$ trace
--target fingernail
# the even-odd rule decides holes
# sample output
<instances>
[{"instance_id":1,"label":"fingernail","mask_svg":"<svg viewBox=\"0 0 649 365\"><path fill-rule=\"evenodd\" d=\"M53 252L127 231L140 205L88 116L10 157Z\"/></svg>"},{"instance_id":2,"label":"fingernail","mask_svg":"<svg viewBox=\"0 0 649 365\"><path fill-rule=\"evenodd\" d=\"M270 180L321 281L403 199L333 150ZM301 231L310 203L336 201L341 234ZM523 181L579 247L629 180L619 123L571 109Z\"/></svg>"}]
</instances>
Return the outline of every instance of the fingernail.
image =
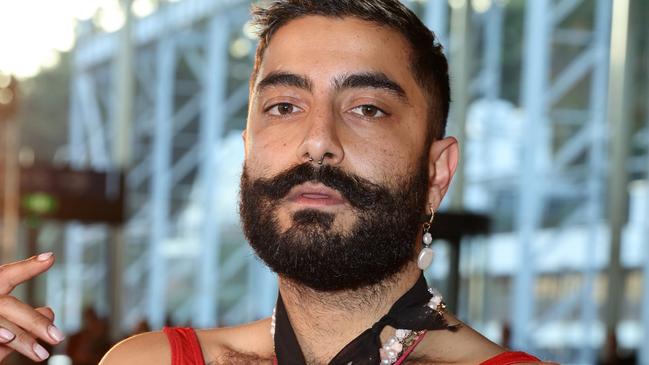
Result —
<instances>
[{"instance_id":1,"label":"fingernail","mask_svg":"<svg viewBox=\"0 0 649 365\"><path fill-rule=\"evenodd\" d=\"M0 338L6 342L8 342L14 339L15 335L11 332L3 328L0 328Z\"/></svg>"},{"instance_id":2,"label":"fingernail","mask_svg":"<svg viewBox=\"0 0 649 365\"><path fill-rule=\"evenodd\" d=\"M40 344L36 343L33 346L33 350L35 354L40 358L38 359L44 360L48 358L49 356L49 354L46 349L41 346Z\"/></svg>"},{"instance_id":3,"label":"fingernail","mask_svg":"<svg viewBox=\"0 0 649 365\"><path fill-rule=\"evenodd\" d=\"M51 252L46 252L48 253L43 253L39 254L36 258L37 261L41 262L46 261L52 257L53 255L53 253Z\"/></svg>"},{"instance_id":4,"label":"fingernail","mask_svg":"<svg viewBox=\"0 0 649 365\"><path fill-rule=\"evenodd\" d=\"M55 340L58 342L60 342L64 340L65 338L64 334L56 327L54 325L50 325L47 330L48 334Z\"/></svg>"}]
</instances>

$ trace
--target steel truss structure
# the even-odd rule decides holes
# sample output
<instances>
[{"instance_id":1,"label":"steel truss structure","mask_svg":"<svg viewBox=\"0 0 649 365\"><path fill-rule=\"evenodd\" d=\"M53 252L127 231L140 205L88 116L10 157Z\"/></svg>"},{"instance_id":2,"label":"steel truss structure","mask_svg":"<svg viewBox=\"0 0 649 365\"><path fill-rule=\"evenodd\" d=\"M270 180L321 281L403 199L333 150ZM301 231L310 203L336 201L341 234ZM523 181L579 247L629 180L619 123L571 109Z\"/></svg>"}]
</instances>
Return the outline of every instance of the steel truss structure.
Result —
<instances>
[{"instance_id":1,"label":"steel truss structure","mask_svg":"<svg viewBox=\"0 0 649 365\"><path fill-rule=\"evenodd\" d=\"M540 0L525 3L524 34L520 99L524 131L518 144L521 157L517 176L482 177L481 182L493 197L515 191L514 228L518 264L510 274L512 279L511 304L512 347L529 351L565 363L589 364L596 362L598 348L605 344L602 334L603 322L598 315L598 309L607 305L596 299L595 284L602 271L597 255L597 242L606 241L610 222L605 210L609 165L609 140L617 124L631 121L609 120L609 64L614 57L625 57L610 53L612 28L613 1L605 0L590 2L575 0L556 1ZM472 108L479 102L488 105L486 118L503 118L497 114L489 115L491 107L501 99L504 26L504 4L496 1L491 4L488 10L468 15L471 19L468 27L454 27L453 23L458 21L455 15L450 19L449 49L452 76L462 79L462 69L471 74L465 84L456 84L454 102ZM576 227L589 232L570 244L578 246L582 264L570 270L578 270L579 288L566 297L556 298L551 305L537 306L536 293L543 275L538 266L544 257L560 251L562 242L550 239L541 239L541 231L557 236ZM550 325L577 322L580 341L576 352L559 354L541 344L540 334ZM490 278L471 278L469 273L463 272L469 296L486 294L483 284L474 282ZM634 139L636 148L648 151L649 144L645 130L632 130L633 138L621 143L631 143ZM637 176L646 169L645 158L631 157L632 164L626 174ZM468 298L468 308L460 306L460 314L470 319L472 307L485 305L483 298ZM464 59L454 59L454 48L458 44L470 48L472 53ZM459 13L468 2L451 2L451 14ZM450 122L460 126L464 111L455 110ZM649 333L646 312L643 316L644 334ZM496 131L490 133L493 138L507 138ZM471 291L474 285L483 286L477 293ZM623 286L623 275L614 286ZM454 135L463 135L466 131L455 131ZM465 30L469 35L456 34ZM649 272L645 261L644 272Z\"/></svg>"},{"instance_id":2,"label":"steel truss structure","mask_svg":"<svg viewBox=\"0 0 649 365\"><path fill-rule=\"evenodd\" d=\"M261 269L241 240L225 241L223 227L218 206L217 186L219 166L231 162L218 160L220 145L227 131L235 127L242 129L248 93L247 83L235 77L232 70L250 64L250 59L233 60L229 53L232 40L241 35L241 28L248 16L248 3L243 1L209 1L193 0L164 5L154 14L137 22L133 28L135 90L133 122L129 132L133 150L127 181L129 201L129 219L124 232L125 241L123 283L117 283L125 294L121 299L121 327L126 330L139 320L146 319L153 328L161 328L169 313L175 323L191 322L195 326L211 326L253 319L270 313L273 302L256 296L265 293L274 294L272 276ZM115 56L118 47L116 34L81 34L75 53L71 113L70 140L72 164L104 168L113 166L112 157L114 120L113 110L115 94L114 76ZM84 227L74 224L67 228L66 279L65 327L79 327L79 309L86 290L93 288L100 293L108 292L105 269L100 279L89 282L83 262L84 253L110 243L107 227ZM189 210L205 220L194 223L190 231L183 216ZM96 304L106 312L106 295L99 295ZM248 274L249 280L240 280L241 273ZM88 236L103 237L94 242Z\"/></svg>"},{"instance_id":3,"label":"steel truss structure","mask_svg":"<svg viewBox=\"0 0 649 365\"><path fill-rule=\"evenodd\" d=\"M597 316L593 293L593 284L596 273L594 251L588 246L596 240L597 230L593 229L587 240L572 243L583 245L583 252L587 257L582 268L582 288L539 317L535 317L535 260L554 247L539 247L534 241L535 232L547 225L549 215L555 214L549 205L566 201L569 211L559 222L561 228L573 225L600 226L603 220L603 203L606 162L606 113L611 2L604 0L597 2L592 29L572 29L563 27L564 20L580 9L581 1L564 1L555 3L541 0L529 3L526 11L525 28L525 58L523 70L522 103L526 117L524 140L523 165L520 187L518 232L520 236L519 257L520 267L514 283L512 321L514 346L533 350L535 328L568 315L577 305L580 309L583 335L587 337ZM581 106L562 103L585 80L589 80L590 90L589 100ZM575 47L580 50L570 63L558 69L553 66L553 52L561 52L562 47ZM579 357L579 363L594 363L594 345L587 339Z\"/></svg>"},{"instance_id":4,"label":"steel truss structure","mask_svg":"<svg viewBox=\"0 0 649 365\"><path fill-rule=\"evenodd\" d=\"M603 332L606 326L598 317L598 309L623 300L623 290L624 276L620 275L615 282L609 284L608 294L620 298L603 304L596 300L594 285L602 267L597 267L596 243L611 232L612 236L603 240L615 242L615 219L605 212L607 191L616 187L609 183L608 173L617 174L609 163L609 155L616 145L623 147L631 141L623 139L613 142L618 124L631 122L624 118L609 120L610 113L606 107L619 108L611 91L618 74L609 71L609 65L627 56L611 53L611 34L616 34L612 20L614 2L604 0L588 3L576 0L556 1L540 0L526 3L525 42L521 105L525 114L525 132L523 136L522 165L519 187L517 232L519 236L518 269L514 279L512 328L514 347L533 351L539 348L537 334L541 328L558 321L572 322L575 313L579 313L581 348L576 354L566 355L561 362L587 364L596 363L597 349L604 344ZM569 243L581 247L582 263L580 267L579 289L548 308L537 308L535 296L539 260L561 248L559 242L541 241L535 238L540 230L550 227L556 235L571 228L580 226L589 228L580 242ZM612 242L609 265L615 267L620 258ZM576 93L589 89L587 100L576 100ZM589 28L574 18L590 16ZM571 55L569 63L560 64L566 53ZM619 174L632 174L622 167ZM622 31L623 40L627 38L628 29ZM620 308L613 306L611 310L619 312ZM638 136L644 132L634 131ZM621 240L621 232L616 239Z\"/></svg>"},{"instance_id":5,"label":"steel truss structure","mask_svg":"<svg viewBox=\"0 0 649 365\"><path fill-rule=\"evenodd\" d=\"M127 176L130 211L124 234L123 282L115 284L122 287L120 326L124 331L140 319L147 319L153 328L160 328L169 316L177 323L187 322L202 327L241 322L269 315L275 299L275 279L255 260L236 229L219 223L233 213L219 209L219 167L232 162L219 160L228 131L242 128L249 87L242 77L250 71L251 58L235 59L229 53L248 17L248 0L186 0L167 4L148 17L138 20L133 27L135 90L133 121L129 131L133 151ZM559 321L578 309L584 339L598 319L593 288L597 272L589 245L600 232L595 230L582 242L571 243L583 247L585 265L580 268L581 288L544 311L537 307L533 295L539 277L536 265L539 255L554 250L551 244L540 246L534 238L542 228L595 227L606 226L603 203L607 166L607 100L612 0L596 0L588 26L570 21L586 9L582 0L538 0L526 2L525 39L520 105L524 111L523 164L524 168L511 184L499 188L518 191L517 222L519 268L513 275L512 306L513 346L525 350L539 350L534 333L548 322ZM91 28L80 34L73 67L70 137L71 164L101 168L113 166L115 85L114 72L118 43L116 34L93 33ZM461 88L466 88L467 105L477 99L501 99L504 20L504 4L496 0L487 12L469 15L469 25L463 30L482 37L454 34L454 16L467 1L409 1L450 50L468 38L479 62L467 66L471 59L451 60L451 67L466 67L470 74ZM65 294L55 305L69 331L79 326L81 307L89 293L96 293L95 307L108 313L107 266L91 269L85 259L89 252L104 253L113 236L107 227L72 224L66 228L65 271L57 276L64 282ZM586 339L578 355L559 360L563 362L594 363L596 340ZM568 64L557 64L559 54L573 52ZM589 98L573 102L575 93L585 93ZM649 313L644 313L644 329L649 333ZM645 297L649 291L649 280L645 280ZM649 252L644 271L649 274ZM640 158L639 169L649 168Z\"/></svg>"}]
</instances>

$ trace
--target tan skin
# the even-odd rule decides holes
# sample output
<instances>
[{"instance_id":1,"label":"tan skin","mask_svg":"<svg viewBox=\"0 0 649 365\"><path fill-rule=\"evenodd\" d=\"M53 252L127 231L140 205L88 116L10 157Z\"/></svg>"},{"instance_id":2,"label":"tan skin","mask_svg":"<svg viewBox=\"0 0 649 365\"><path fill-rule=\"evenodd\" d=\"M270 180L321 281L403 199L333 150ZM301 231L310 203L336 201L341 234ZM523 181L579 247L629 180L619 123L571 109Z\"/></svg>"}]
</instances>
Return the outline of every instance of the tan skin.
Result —
<instances>
[{"instance_id":1,"label":"tan skin","mask_svg":"<svg viewBox=\"0 0 649 365\"><path fill-rule=\"evenodd\" d=\"M54 313L50 308L45 307L34 309L10 295L15 287L49 269L54 264L54 256L50 253L46 253L25 260L0 266L0 333L0 362L15 350L34 361L41 361L49 357L49 353L37 342L40 341L55 345L59 343L64 339L61 331L53 325Z\"/></svg>"},{"instance_id":2,"label":"tan skin","mask_svg":"<svg viewBox=\"0 0 649 365\"><path fill-rule=\"evenodd\" d=\"M424 153L427 106L424 93L413 78L409 69L408 44L396 31L351 18L337 19L309 16L290 22L278 30L266 51L256 83L275 73L297 75L307 80L311 88L282 84L253 88L247 127L244 133L246 160L251 178L271 177L292 166L326 154L325 162L375 182L394 186L405 177L412 175L423 153L427 155L430 168L428 202L436 210L447 191L458 162L458 145L454 138L435 141ZM383 299L370 308L359 305L357 310L349 310L359 298L346 292L321 293L303 287L298 297L294 284L280 276L279 286L299 342L309 363L327 363L344 345L386 313L393 302L411 287L421 273L414 262L396 275L381 293ZM207 364L270 363L273 356L273 343L270 334L270 317L262 320L240 326L196 331ZM430 331L413 353L407 363L430 364L477 364L506 350L463 324L458 332ZM159 331L132 337L115 346L102 360L101 365L156 364L171 364L171 353L166 337ZM334 228L345 233L357 219L347 202L330 192L335 198L330 205L311 199L281 201L277 217L282 231L290 226L290 213L305 207L336 213ZM341 81L350 74L381 73L402 87L405 97L397 95L392 91L375 87L341 87ZM391 335L395 329L387 328L382 333L383 340ZM456 318L447 313L449 324L459 323ZM348 304L344 309L336 304L344 301Z\"/></svg>"}]
</instances>

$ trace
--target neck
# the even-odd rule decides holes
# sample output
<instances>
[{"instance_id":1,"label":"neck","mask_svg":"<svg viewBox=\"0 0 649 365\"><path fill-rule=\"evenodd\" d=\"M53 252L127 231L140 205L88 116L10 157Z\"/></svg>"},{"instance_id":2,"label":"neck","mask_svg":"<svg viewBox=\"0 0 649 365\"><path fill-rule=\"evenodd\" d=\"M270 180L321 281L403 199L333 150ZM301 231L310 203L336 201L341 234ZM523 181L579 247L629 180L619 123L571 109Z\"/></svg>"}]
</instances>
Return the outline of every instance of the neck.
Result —
<instances>
[{"instance_id":1,"label":"neck","mask_svg":"<svg viewBox=\"0 0 649 365\"><path fill-rule=\"evenodd\" d=\"M299 284L283 277L279 278L279 288L294 331L304 355L308 363L328 363L343 347L385 315L396 301L415 284L421 273L415 262L411 262L403 270L389 278L377 284L360 289L329 292L317 291Z\"/></svg>"}]
</instances>

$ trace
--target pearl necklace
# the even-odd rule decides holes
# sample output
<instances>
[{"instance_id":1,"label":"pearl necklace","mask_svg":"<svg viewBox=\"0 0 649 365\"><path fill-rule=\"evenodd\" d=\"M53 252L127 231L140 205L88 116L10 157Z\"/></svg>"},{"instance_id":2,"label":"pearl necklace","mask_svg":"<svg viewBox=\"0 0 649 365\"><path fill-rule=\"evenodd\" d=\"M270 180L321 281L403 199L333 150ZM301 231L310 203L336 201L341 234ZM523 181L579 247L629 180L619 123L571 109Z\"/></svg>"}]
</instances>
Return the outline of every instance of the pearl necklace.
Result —
<instances>
[{"instance_id":1,"label":"pearl necklace","mask_svg":"<svg viewBox=\"0 0 649 365\"><path fill-rule=\"evenodd\" d=\"M394 334L387 339L379 351L381 358L380 365L392 365L402 356L405 350L409 348L424 331L414 331L406 329L397 329ZM441 315L445 312L446 305L440 292L436 289L431 287L427 290L433 295L426 305ZM275 335L276 319L276 310L274 307L271 319L270 333L273 339Z\"/></svg>"}]
</instances>

